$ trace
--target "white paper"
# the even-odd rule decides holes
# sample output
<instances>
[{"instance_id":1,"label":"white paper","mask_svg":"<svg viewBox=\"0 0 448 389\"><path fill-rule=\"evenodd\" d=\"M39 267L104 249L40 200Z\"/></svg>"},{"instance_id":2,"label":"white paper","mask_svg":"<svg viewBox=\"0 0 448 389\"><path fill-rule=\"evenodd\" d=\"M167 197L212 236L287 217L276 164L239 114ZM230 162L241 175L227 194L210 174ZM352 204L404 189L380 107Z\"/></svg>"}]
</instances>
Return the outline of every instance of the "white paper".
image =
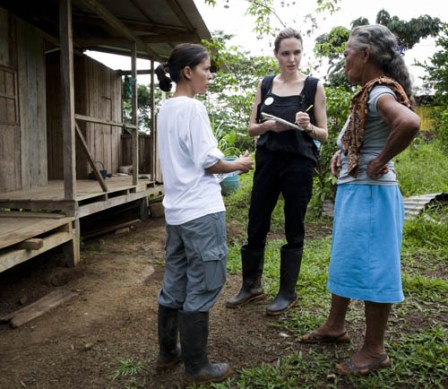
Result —
<instances>
[{"instance_id":1,"label":"white paper","mask_svg":"<svg viewBox=\"0 0 448 389\"><path fill-rule=\"evenodd\" d=\"M263 119L270 120L274 120L290 127L301 131L305 131L304 129L295 124L278 117L265 113L261 113L261 117L262 115Z\"/></svg>"}]
</instances>

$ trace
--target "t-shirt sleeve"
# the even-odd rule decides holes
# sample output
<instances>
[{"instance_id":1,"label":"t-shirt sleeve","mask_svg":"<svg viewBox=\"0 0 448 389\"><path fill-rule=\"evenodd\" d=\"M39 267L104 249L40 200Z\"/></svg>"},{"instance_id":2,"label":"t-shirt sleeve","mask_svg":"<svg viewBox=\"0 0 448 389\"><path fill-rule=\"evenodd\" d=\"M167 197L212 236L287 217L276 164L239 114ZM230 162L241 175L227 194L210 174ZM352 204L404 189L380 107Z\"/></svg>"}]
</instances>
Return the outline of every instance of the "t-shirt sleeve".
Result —
<instances>
[{"instance_id":1,"label":"t-shirt sleeve","mask_svg":"<svg viewBox=\"0 0 448 389\"><path fill-rule=\"evenodd\" d=\"M206 169L216 164L221 159L225 156L223 154L218 148L218 143L212 131L208 115L203 104L198 101L192 112L190 126L190 140L189 140L192 159L197 166Z\"/></svg>"},{"instance_id":2,"label":"t-shirt sleeve","mask_svg":"<svg viewBox=\"0 0 448 389\"><path fill-rule=\"evenodd\" d=\"M377 113L377 104L380 98L384 96L389 95L393 97L394 99L398 99L392 89L386 86L381 85L373 88L369 96L369 111L372 112Z\"/></svg>"}]
</instances>

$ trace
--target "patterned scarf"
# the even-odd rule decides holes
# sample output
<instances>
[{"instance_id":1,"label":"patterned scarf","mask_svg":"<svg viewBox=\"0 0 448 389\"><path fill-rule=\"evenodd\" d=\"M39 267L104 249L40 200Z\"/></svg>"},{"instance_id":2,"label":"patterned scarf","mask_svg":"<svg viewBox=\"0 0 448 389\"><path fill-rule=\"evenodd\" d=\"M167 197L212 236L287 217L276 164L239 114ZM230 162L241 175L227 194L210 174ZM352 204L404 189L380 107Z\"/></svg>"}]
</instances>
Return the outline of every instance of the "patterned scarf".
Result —
<instances>
[{"instance_id":1,"label":"patterned scarf","mask_svg":"<svg viewBox=\"0 0 448 389\"><path fill-rule=\"evenodd\" d=\"M344 153L348 158L348 174L355 178L358 173L360 154L365 131L365 123L368 109L367 105L368 101L368 95L375 85L385 85L391 88L395 93L397 97L397 101L411 109L411 103L402 86L394 80L385 76L381 76L372 80L365 84L361 90L353 96L350 109L350 113L348 126L341 139Z\"/></svg>"}]
</instances>

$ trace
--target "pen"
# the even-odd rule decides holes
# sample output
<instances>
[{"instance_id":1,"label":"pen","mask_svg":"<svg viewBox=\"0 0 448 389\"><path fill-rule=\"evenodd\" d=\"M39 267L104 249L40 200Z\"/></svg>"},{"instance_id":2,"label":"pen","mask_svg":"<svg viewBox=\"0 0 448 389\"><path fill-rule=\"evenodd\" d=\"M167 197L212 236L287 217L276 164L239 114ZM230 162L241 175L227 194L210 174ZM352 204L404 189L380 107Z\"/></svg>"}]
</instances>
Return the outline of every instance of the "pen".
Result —
<instances>
[{"instance_id":1,"label":"pen","mask_svg":"<svg viewBox=\"0 0 448 389\"><path fill-rule=\"evenodd\" d=\"M307 112L313 107L313 104L312 104L304 111Z\"/></svg>"}]
</instances>

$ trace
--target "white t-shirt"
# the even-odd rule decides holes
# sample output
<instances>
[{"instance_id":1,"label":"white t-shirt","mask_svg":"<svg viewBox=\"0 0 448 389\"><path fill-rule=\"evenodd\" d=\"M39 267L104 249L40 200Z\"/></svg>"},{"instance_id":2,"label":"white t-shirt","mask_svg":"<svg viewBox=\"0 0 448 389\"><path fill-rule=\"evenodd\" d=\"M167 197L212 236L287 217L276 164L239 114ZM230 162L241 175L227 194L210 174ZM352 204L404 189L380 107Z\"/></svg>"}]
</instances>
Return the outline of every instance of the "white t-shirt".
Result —
<instances>
[{"instance_id":1,"label":"white t-shirt","mask_svg":"<svg viewBox=\"0 0 448 389\"><path fill-rule=\"evenodd\" d=\"M157 123L157 140L164 185L164 204L166 222L171 225L179 225L206 215L213 213L225 211L220 185L214 175L206 173L205 169L212 166L225 156L218 148L217 141L213 134L208 116L204 105L199 101L193 98L181 96L168 99L162 105L158 114Z\"/></svg>"}]
</instances>

